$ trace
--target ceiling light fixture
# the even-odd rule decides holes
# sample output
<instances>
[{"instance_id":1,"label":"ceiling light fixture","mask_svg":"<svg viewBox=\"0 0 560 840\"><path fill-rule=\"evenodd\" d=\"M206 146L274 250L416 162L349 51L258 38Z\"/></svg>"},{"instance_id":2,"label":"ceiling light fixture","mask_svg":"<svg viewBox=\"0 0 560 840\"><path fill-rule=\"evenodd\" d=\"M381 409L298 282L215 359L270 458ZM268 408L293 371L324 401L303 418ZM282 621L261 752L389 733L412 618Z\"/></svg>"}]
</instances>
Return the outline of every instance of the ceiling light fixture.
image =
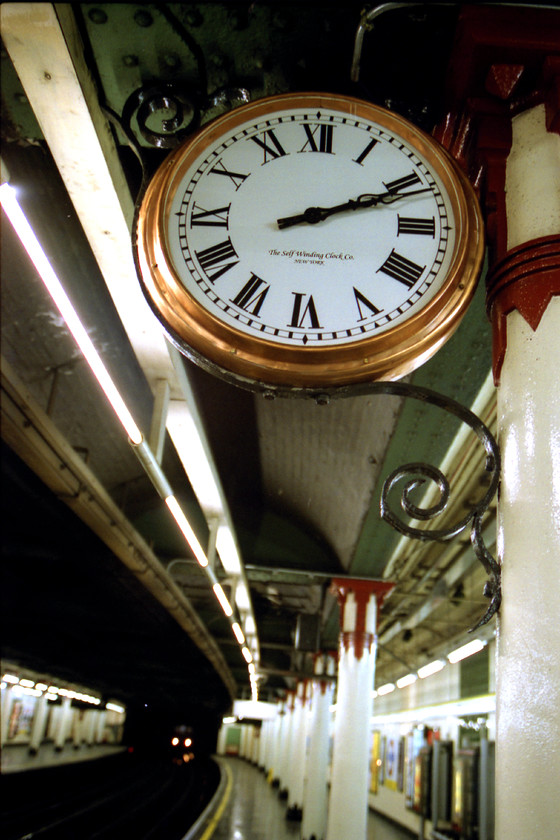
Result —
<instances>
[{"instance_id":1,"label":"ceiling light fixture","mask_svg":"<svg viewBox=\"0 0 560 840\"><path fill-rule=\"evenodd\" d=\"M218 528L216 539L216 547L224 570L229 574L241 575L241 562L233 534L229 527L225 524L221 524Z\"/></svg>"},{"instance_id":2,"label":"ceiling light fixture","mask_svg":"<svg viewBox=\"0 0 560 840\"><path fill-rule=\"evenodd\" d=\"M395 689L395 685L391 683L378 687L377 692L378 696L382 696L390 693L394 691Z\"/></svg>"},{"instance_id":3,"label":"ceiling light fixture","mask_svg":"<svg viewBox=\"0 0 560 840\"><path fill-rule=\"evenodd\" d=\"M194 554L199 564L203 567L208 566L208 560L194 532L180 506L175 496L171 495L165 498L165 502Z\"/></svg>"},{"instance_id":4,"label":"ceiling light fixture","mask_svg":"<svg viewBox=\"0 0 560 840\"><path fill-rule=\"evenodd\" d=\"M0 185L0 201L14 229L49 293L116 414L132 442L138 444L142 441L142 435L103 363L69 299L17 200L16 191L7 183Z\"/></svg>"},{"instance_id":5,"label":"ceiling light fixture","mask_svg":"<svg viewBox=\"0 0 560 840\"><path fill-rule=\"evenodd\" d=\"M236 588L235 599L236 604L240 611L250 611L251 606L248 594L247 589L244 583L240 582ZM248 633L247 627L244 632Z\"/></svg>"},{"instance_id":6,"label":"ceiling light fixture","mask_svg":"<svg viewBox=\"0 0 560 840\"><path fill-rule=\"evenodd\" d=\"M225 615L229 617L233 615L233 610L224 592L222 586L218 583L213 584L213 590L225 614Z\"/></svg>"},{"instance_id":7,"label":"ceiling light fixture","mask_svg":"<svg viewBox=\"0 0 560 840\"><path fill-rule=\"evenodd\" d=\"M245 620L245 626L244 624L245 633L249 636L256 634L256 627L254 619L252 615L248 614Z\"/></svg>"},{"instance_id":8,"label":"ceiling light fixture","mask_svg":"<svg viewBox=\"0 0 560 840\"><path fill-rule=\"evenodd\" d=\"M242 654L245 659L247 663L252 663L253 659L251 652L247 646L243 646L241 650Z\"/></svg>"},{"instance_id":9,"label":"ceiling light fixture","mask_svg":"<svg viewBox=\"0 0 560 840\"><path fill-rule=\"evenodd\" d=\"M423 679L436 673L442 670L445 665L444 661L440 660L436 660L418 669L418 677Z\"/></svg>"},{"instance_id":10,"label":"ceiling light fixture","mask_svg":"<svg viewBox=\"0 0 560 840\"><path fill-rule=\"evenodd\" d=\"M417 675L412 673L411 673L397 680L396 682L397 688L401 689L409 685L414 683L417 679Z\"/></svg>"},{"instance_id":11,"label":"ceiling light fixture","mask_svg":"<svg viewBox=\"0 0 560 840\"><path fill-rule=\"evenodd\" d=\"M449 653L447 657L448 660L452 665L472 655L481 651L485 647L485 643L481 639L476 639Z\"/></svg>"},{"instance_id":12,"label":"ceiling light fixture","mask_svg":"<svg viewBox=\"0 0 560 840\"><path fill-rule=\"evenodd\" d=\"M170 400L167 411L166 426L171 437L175 448L199 502L207 518L214 516L223 516L223 504L218 484L211 461L207 453L196 422L185 402L181 400Z\"/></svg>"},{"instance_id":13,"label":"ceiling light fixture","mask_svg":"<svg viewBox=\"0 0 560 840\"><path fill-rule=\"evenodd\" d=\"M235 636L240 645L244 645L246 640L241 627L238 622L232 622L232 629Z\"/></svg>"}]
</instances>

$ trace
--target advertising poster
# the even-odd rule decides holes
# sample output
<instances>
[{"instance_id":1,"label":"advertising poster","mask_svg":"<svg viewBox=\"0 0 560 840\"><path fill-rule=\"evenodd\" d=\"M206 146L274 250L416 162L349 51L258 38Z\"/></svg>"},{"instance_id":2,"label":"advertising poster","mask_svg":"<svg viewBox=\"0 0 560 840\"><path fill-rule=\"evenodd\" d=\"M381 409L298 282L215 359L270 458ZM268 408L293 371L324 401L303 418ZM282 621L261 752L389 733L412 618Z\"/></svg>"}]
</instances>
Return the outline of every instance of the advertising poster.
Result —
<instances>
[{"instance_id":1,"label":"advertising poster","mask_svg":"<svg viewBox=\"0 0 560 840\"><path fill-rule=\"evenodd\" d=\"M398 764L398 737L394 735L388 735L386 745L385 768L385 786L392 790L397 790Z\"/></svg>"},{"instance_id":2,"label":"advertising poster","mask_svg":"<svg viewBox=\"0 0 560 840\"><path fill-rule=\"evenodd\" d=\"M370 767L370 792L376 794L378 791L378 780L380 760L380 731L374 731L373 734Z\"/></svg>"},{"instance_id":3,"label":"advertising poster","mask_svg":"<svg viewBox=\"0 0 560 840\"><path fill-rule=\"evenodd\" d=\"M405 751L405 740L404 736L399 738L398 745L398 758L397 781L397 790L402 793L404 789L404 773Z\"/></svg>"},{"instance_id":4,"label":"advertising poster","mask_svg":"<svg viewBox=\"0 0 560 840\"><path fill-rule=\"evenodd\" d=\"M36 702L36 697L28 695L24 695L14 700L10 713L8 733L8 741L25 742L29 740L31 734L31 730Z\"/></svg>"},{"instance_id":5,"label":"advertising poster","mask_svg":"<svg viewBox=\"0 0 560 840\"><path fill-rule=\"evenodd\" d=\"M412 809L414 808L415 763L421 749L424 745L424 733L423 729L415 728L406 738L405 773L405 804L407 808Z\"/></svg>"}]
</instances>

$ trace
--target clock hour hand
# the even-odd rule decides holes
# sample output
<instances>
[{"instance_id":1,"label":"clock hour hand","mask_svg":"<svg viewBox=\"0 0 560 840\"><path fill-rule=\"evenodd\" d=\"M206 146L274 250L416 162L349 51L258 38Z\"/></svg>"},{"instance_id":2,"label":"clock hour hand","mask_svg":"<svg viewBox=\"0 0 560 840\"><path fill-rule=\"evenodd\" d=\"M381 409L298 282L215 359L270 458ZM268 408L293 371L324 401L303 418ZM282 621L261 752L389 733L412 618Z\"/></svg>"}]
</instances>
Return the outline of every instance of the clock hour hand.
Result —
<instances>
[{"instance_id":1,"label":"clock hour hand","mask_svg":"<svg viewBox=\"0 0 560 840\"><path fill-rule=\"evenodd\" d=\"M402 198L427 192L431 192L431 188L423 188L423 189L402 193L388 191L380 194L364 194L355 199L351 199L344 203L327 208L319 207L309 207L303 213L283 218L277 220L278 229L282 229L303 223L314 224L323 221L332 215L345 211L363 209L374 207L380 204L389 204Z\"/></svg>"}]
</instances>

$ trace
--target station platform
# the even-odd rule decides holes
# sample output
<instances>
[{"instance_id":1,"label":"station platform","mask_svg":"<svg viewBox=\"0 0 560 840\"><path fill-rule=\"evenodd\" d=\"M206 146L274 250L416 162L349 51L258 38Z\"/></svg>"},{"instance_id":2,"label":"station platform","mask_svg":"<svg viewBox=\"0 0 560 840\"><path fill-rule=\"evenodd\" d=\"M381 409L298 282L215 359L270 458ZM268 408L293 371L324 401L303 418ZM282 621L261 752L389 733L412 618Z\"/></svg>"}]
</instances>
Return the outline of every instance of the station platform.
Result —
<instances>
[{"instance_id":1,"label":"station platform","mask_svg":"<svg viewBox=\"0 0 560 840\"><path fill-rule=\"evenodd\" d=\"M268 784L263 774L254 766L239 758L220 758L220 762L225 769L228 779L222 799L204 833L205 840L231 840L236 837L245 840L301 840L301 823L286 820L286 803L279 798L277 791ZM368 816L368 831L367 840L410 840L415 836L404 828L400 828L380 815L370 812Z\"/></svg>"},{"instance_id":2,"label":"station platform","mask_svg":"<svg viewBox=\"0 0 560 840\"><path fill-rule=\"evenodd\" d=\"M82 744L76 748L70 743L65 744L62 750L57 751L52 743L43 743L36 755L30 755L27 744L16 745L12 744L3 746L1 753L1 773L3 774L33 770L76 762L82 762L106 757L115 753L125 751L126 747L119 745L114 746L108 745L90 745Z\"/></svg>"}]
</instances>

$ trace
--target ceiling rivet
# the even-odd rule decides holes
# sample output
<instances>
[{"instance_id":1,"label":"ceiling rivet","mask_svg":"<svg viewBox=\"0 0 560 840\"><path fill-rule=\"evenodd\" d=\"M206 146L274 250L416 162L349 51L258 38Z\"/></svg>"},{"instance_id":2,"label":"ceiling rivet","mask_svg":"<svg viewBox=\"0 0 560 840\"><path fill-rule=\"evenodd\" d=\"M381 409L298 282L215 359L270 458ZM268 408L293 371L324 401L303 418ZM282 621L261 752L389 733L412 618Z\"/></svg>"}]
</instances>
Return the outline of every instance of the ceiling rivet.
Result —
<instances>
[{"instance_id":1,"label":"ceiling rivet","mask_svg":"<svg viewBox=\"0 0 560 840\"><path fill-rule=\"evenodd\" d=\"M134 15L134 21L140 26L144 28L150 27L152 25L153 21L152 15L147 11L143 10L137 10Z\"/></svg>"},{"instance_id":2,"label":"ceiling rivet","mask_svg":"<svg viewBox=\"0 0 560 840\"><path fill-rule=\"evenodd\" d=\"M88 11L88 16L91 21L96 24L103 24L107 22L108 17L105 11L101 9L95 8Z\"/></svg>"}]
</instances>

